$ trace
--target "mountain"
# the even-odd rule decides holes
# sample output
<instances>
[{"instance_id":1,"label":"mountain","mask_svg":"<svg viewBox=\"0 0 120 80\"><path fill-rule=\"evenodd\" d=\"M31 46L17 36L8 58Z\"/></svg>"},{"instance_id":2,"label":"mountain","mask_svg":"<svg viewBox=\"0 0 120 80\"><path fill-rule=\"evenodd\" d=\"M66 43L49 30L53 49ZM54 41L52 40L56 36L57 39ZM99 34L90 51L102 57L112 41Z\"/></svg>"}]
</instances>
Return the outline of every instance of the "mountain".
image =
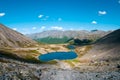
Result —
<instances>
[{"instance_id":1,"label":"mountain","mask_svg":"<svg viewBox=\"0 0 120 80\"><path fill-rule=\"evenodd\" d=\"M41 54L36 50L36 47L40 46L39 45L38 43L33 40L29 38L28 38L22 34L5 26L1 24L0 25L0 62L5 62L3 61L7 62L11 60L12 60L11 62L13 62L13 59L15 61L19 61L33 63L37 63L41 62L35 57Z\"/></svg>"},{"instance_id":2,"label":"mountain","mask_svg":"<svg viewBox=\"0 0 120 80\"><path fill-rule=\"evenodd\" d=\"M77 31L71 30L64 31L54 30L48 30L50 31L46 31L39 33L29 34L25 36L27 36L39 42L43 42L48 43L58 42L58 41L62 43L66 42L67 41L72 38L76 38L81 39L79 40L86 39L95 40L104 36L111 32L112 31L105 31L95 30L91 31L81 30Z\"/></svg>"},{"instance_id":3,"label":"mountain","mask_svg":"<svg viewBox=\"0 0 120 80\"><path fill-rule=\"evenodd\" d=\"M108 60L112 61L110 60L115 61L113 60L117 61L115 60L120 60L120 29L117 30L101 38L95 42L96 43L92 45L92 49L82 57L80 58L83 59L87 59L90 60L88 59L93 60Z\"/></svg>"},{"instance_id":4,"label":"mountain","mask_svg":"<svg viewBox=\"0 0 120 80\"><path fill-rule=\"evenodd\" d=\"M18 47L27 47L34 46L38 43L26 37L22 34L11 29L1 24L0 25L0 48L9 47L15 48Z\"/></svg>"}]
</instances>

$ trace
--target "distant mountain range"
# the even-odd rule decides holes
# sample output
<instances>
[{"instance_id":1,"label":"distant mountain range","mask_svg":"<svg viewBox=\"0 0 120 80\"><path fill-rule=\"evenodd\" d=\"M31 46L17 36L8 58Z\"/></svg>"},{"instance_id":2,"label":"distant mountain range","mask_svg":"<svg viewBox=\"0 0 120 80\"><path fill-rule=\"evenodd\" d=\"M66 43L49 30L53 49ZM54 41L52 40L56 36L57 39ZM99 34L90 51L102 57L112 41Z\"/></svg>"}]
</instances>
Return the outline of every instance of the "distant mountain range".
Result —
<instances>
[{"instance_id":1,"label":"distant mountain range","mask_svg":"<svg viewBox=\"0 0 120 80\"><path fill-rule=\"evenodd\" d=\"M22 47L27 47L34 46L38 43L32 40L33 39L28 38L22 34L15 31L1 24L0 25L0 48L13 47L11 48Z\"/></svg>"},{"instance_id":2,"label":"distant mountain range","mask_svg":"<svg viewBox=\"0 0 120 80\"><path fill-rule=\"evenodd\" d=\"M25 35L39 42L50 43L58 43L56 42L61 43L66 43L64 42L69 41L69 39L73 38L77 38L81 40L85 39L94 40L98 39L112 32L113 31L108 31L94 30L90 31L82 30L77 31L73 30L62 31L56 30L51 30L42 32L38 33L30 34Z\"/></svg>"}]
</instances>

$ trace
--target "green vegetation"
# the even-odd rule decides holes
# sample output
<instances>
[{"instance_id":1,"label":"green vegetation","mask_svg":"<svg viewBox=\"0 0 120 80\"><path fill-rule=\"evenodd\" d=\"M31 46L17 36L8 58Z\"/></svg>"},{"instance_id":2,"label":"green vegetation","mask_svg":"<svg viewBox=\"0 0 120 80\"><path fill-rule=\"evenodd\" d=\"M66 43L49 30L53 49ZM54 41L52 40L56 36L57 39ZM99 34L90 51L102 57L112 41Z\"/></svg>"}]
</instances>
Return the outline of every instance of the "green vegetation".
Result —
<instances>
[{"instance_id":1,"label":"green vegetation","mask_svg":"<svg viewBox=\"0 0 120 80\"><path fill-rule=\"evenodd\" d=\"M68 42L70 43L68 44L73 45L87 45L92 43L93 41L94 40L84 39L82 40L78 39L74 39Z\"/></svg>"},{"instance_id":2,"label":"green vegetation","mask_svg":"<svg viewBox=\"0 0 120 80\"><path fill-rule=\"evenodd\" d=\"M52 47L51 49L55 51L59 50L61 48L57 47Z\"/></svg>"},{"instance_id":3,"label":"green vegetation","mask_svg":"<svg viewBox=\"0 0 120 80\"><path fill-rule=\"evenodd\" d=\"M72 62L71 60L65 60L64 62L68 63L71 67L74 67L75 66Z\"/></svg>"},{"instance_id":4,"label":"green vegetation","mask_svg":"<svg viewBox=\"0 0 120 80\"><path fill-rule=\"evenodd\" d=\"M55 44L67 43L67 42L70 38L67 37L59 38L45 37L47 38L43 38L35 39L35 41L42 43Z\"/></svg>"},{"instance_id":5,"label":"green vegetation","mask_svg":"<svg viewBox=\"0 0 120 80\"><path fill-rule=\"evenodd\" d=\"M58 62L54 60L51 61L47 62L43 62L45 63L50 64L56 64Z\"/></svg>"},{"instance_id":6,"label":"green vegetation","mask_svg":"<svg viewBox=\"0 0 120 80\"><path fill-rule=\"evenodd\" d=\"M70 61L77 63L80 61L77 59L74 59Z\"/></svg>"},{"instance_id":7,"label":"green vegetation","mask_svg":"<svg viewBox=\"0 0 120 80\"><path fill-rule=\"evenodd\" d=\"M36 50L29 50L30 52L39 54L40 53Z\"/></svg>"},{"instance_id":8,"label":"green vegetation","mask_svg":"<svg viewBox=\"0 0 120 80\"><path fill-rule=\"evenodd\" d=\"M67 63L72 67L76 66L74 64L80 63L79 62L79 61L76 57L76 59L66 60L63 61Z\"/></svg>"}]
</instances>

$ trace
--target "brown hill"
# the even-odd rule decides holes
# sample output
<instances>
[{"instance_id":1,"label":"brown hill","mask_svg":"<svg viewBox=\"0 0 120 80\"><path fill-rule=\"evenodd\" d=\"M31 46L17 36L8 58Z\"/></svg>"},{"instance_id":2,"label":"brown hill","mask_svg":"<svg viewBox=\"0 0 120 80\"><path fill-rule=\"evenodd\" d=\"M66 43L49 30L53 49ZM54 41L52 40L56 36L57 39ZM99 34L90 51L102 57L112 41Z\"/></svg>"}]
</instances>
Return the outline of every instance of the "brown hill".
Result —
<instances>
[{"instance_id":1,"label":"brown hill","mask_svg":"<svg viewBox=\"0 0 120 80\"><path fill-rule=\"evenodd\" d=\"M116 60L120 60L120 29L117 30L105 36L97 41L96 42L96 43L92 45L92 48L89 52L88 50L88 54L87 52L83 57L82 55L81 59L96 60L113 60L111 61Z\"/></svg>"},{"instance_id":2,"label":"brown hill","mask_svg":"<svg viewBox=\"0 0 120 80\"><path fill-rule=\"evenodd\" d=\"M13 48L18 47L26 47L35 46L37 43L34 41L26 37L22 34L15 31L9 28L8 28L5 26L1 24L0 25L0 48L11 47Z\"/></svg>"}]
</instances>

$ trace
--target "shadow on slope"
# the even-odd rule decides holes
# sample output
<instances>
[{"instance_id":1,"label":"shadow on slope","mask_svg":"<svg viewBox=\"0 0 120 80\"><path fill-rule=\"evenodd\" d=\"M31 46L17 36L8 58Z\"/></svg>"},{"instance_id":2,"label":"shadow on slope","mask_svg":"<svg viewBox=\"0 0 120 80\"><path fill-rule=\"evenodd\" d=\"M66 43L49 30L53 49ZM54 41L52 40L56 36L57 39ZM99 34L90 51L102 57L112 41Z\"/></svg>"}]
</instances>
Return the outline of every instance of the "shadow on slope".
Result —
<instances>
[{"instance_id":1,"label":"shadow on slope","mask_svg":"<svg viewBox=\"0 0 120 80\"><path fill-rule=\"evenodd\" d=\"M82 57L81 59L86 59L94 61L93 60L95 61L98 60L102 61L100 60L104 61L102 60L111 61L116 61L120 60L120 29L117 30L109 34L98 40L92 45L92 49L87 53L83 56Z\"/></svg>"},{"instance_id":2,"label":"shadow on slope","mask_svg":"<svg viewBox=\"0 0 120 80\"><path fill-rule=\"evenodd\" d=\"M34 57L30 55L28 55L24 58L20 57L12 52L13 51L4 50L0 50L0 58L1 58L11 59L23 62L34 63L42 63Z\"/></svg>"}]
</instances>

